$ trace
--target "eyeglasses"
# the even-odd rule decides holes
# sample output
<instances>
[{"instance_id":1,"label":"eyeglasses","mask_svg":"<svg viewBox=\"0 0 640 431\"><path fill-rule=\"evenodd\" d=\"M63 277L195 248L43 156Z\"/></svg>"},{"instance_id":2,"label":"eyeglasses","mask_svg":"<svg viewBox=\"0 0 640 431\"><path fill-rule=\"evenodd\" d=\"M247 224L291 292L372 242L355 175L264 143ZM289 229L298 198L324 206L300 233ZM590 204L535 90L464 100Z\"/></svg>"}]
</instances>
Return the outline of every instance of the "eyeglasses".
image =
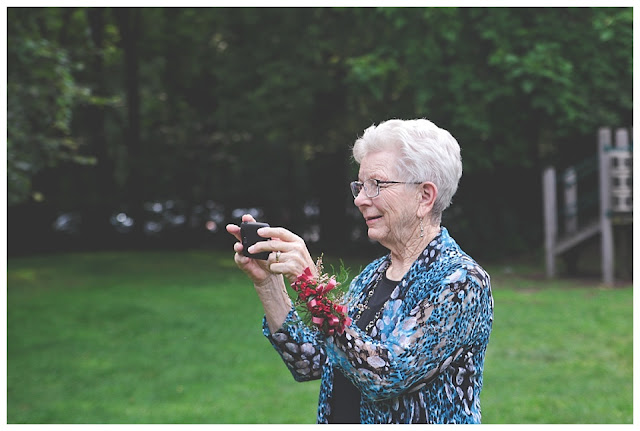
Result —
<instances>
[{"instance_id":1,"label":"eyeglasses","mask_svg":"<svg viewBox=\"0 0 640 431\"><path fill-rule=\"evenodd\" d=\"M355 200L356 199L364 187L366 197L373 198L379 195L380 191L380 184L422 184L419 182L410 182L388 181L384 181L376 179L370 179L363 182L355 181L351 182L350 187Z\"/></svg>"}]
</instances>

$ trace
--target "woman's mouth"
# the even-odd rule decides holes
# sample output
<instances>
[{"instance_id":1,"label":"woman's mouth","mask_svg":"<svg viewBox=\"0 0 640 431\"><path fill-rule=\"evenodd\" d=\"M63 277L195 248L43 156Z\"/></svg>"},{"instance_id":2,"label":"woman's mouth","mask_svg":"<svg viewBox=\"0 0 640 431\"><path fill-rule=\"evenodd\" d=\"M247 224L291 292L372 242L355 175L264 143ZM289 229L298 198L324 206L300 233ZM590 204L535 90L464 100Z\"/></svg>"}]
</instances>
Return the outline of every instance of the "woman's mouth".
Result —
<instances>
[{"instance_id":1,"label":"woman's mouth","mask_svg":"<svg viewBox=\"0 0 640 431\"><path fill-rule=\"evenodd\" d=\"M369 225L373 223L377 220L383 217L381 216L373 216L371 217L366 217L365 220L368 226Z\"/></svg>"}]
</instances>

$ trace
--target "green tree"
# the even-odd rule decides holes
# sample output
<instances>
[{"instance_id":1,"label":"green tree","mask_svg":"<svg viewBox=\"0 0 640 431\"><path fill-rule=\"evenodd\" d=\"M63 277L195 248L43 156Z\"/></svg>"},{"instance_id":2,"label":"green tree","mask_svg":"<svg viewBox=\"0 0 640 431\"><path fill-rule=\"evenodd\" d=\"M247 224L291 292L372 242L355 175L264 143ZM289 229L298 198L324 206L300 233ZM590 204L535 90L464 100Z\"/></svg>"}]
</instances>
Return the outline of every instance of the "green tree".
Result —
<instances>
[{"instance_id":1,"label":"green tree","mask_svg":"<svg viewBox=\"0 0 640 431\"><path fill-rule=\"evenodd\" d=\"M8 9L9 112L8 173L11 206L41 190L58 208L94 208L100 215L120 206L140 210L144 201L177 198L192 206L209 198L231 207L260 206L275 220L298 231L303 227L303 203L312 200L320 203L321 238L341 247L351 228L345 209L351 204L347 184L355 174L348 149L364 128L389 118L426 117L452 132L462 145L465 172L452 208L445 214L468 245L507 251L527 248L539 238L539 169L546 163L566 163L593 152L595 130L601 126L626 126L632 123L632 8L310 8L80 8ZM67 163L92 161L85 156L96 156L96 166Z\"/></svg>"},{"instance_id":2,"label":"green tree","mask_svg":"<svg viewBox=\"0 0 640 431\"><path fill-rule=\"evenodd\" d=\"M91 154L83 153L80 144L71 131L73 107L81 100L86 100L89 94L87 89L77 84L73 74L78 66L69 56L66 50L57 43L53 33L58 33L60 38L64 38L65 23L69 17L67 13L52 14L45 10L11 10L20 17L8 33L7 54L8 137L7 146L8 205L15 205L31 199L40 200L44 198L42 192L32 187L33 178L44 169L72 163L87 165L95 162Z\"/></svg>"},{"instance_id":3,"label":"green tree","mask_svg":"<svg viewBox=\"0 0 640 431\"><path fill-rule=\"evenodd\" d=\"M484 244L493 243L492 250L524 249L539 241L541 231L539 173L544 163L573 163L595 152L595 133L599 126L627 126L631 124L632 104L632 8L427 8L421 9L385 8L374 11L377 32L362 37L363 53L349 59L349 77L360 112L390 112L389 116L424 116L451 131L461 143L465 172L453 207L446 213L468 244L491 252Z\"/></svg>"}]
</instances>

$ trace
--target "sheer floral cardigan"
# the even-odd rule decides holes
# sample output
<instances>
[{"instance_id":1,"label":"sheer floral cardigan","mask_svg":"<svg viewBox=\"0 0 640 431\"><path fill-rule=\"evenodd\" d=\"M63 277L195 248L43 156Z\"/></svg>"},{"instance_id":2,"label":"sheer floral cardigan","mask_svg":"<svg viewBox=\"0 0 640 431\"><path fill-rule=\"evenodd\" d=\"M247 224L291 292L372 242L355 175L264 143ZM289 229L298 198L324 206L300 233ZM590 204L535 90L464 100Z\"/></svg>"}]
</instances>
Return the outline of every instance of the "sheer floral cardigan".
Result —
<instances>
[{"instance_id":1,"label":"sheer floral cardigan","mask_svg":"<svg viewBox=\"0 0 640 431\"><path fill-rule=\"evenodd\" d=\"M439 235L427 246L392 293L374 327L367 334L352 323L342 335L326 336L310 329L303 324L294 309L290 311L282 327L272 335L264 319L263 332L278 352L297 381L321 379L317 422L326 424L330 414L333 385L333 367L337 367L361 392L360 413L361 423L477 423L481 421L480 395L485 354L493 319L493 303L489 275L461 249L443 226ZM388 255L370 263L350 284L347 297L351 317L357 310L356 305L361 303L391 262Z\"/></svg>"}]
</instances>

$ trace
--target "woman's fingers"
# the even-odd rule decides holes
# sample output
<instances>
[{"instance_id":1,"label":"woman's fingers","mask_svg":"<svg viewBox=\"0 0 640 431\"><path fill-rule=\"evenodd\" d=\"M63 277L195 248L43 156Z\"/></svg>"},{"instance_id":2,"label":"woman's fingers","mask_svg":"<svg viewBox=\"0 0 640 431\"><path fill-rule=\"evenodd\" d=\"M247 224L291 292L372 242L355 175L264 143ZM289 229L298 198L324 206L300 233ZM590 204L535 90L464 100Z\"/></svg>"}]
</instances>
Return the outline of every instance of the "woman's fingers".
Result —
<instances>
[{"instance_id":1,"label":"woman's fingers","mask_svg":"<svg viewBox=\"0 0 640 431\"><path fill-rule=\"evenodd\" d=\"M285 228L275 227L264 227L257 230L258 235L264 238L270 238L266 241L259 241L248 249L249 253L270 252L280 251L283 252L291 251L295 249L302 249L306 250L306 245L303 239Z\"/></svg>"},{"instance_id":2,"label":"woman's fingers","mask_svg":"<svg viewBox=\"0 0 640 431\"><path fill-rule=\"evenodd\" d=\"M235 224L228 224L225 229L238 241L232 245L235 253L234 260L237 266L241 269L256 283L261 282L272 275L269 271L266 262L249 258L242 254L243 248L241 236L241 227ZM250 215L247 214L242 217L242 222L253 222L256 220Z\"/></svg>"},{"instance_id":3,"label":"woman's fingers","mask_svg":"<svg viewBox=\"0 0 640 431\"><path fill-rule=\"evenodd\" d=\"M307 248L306 244L302 238L283 228L260 228L258 234L263 237L272 238L268 240L259 242L249 247L248 252L253 253L268 252L269 256L267 262L267 266L272 273L283 274L291 283L308 267L315 272L315 265Z\"/></svg>"},{"instance_id":4,"label":"woman's fingers","mask_svg":"<svg viewBox=\"0 0 640 431\"><path fill-rule=\"evenodd\" d=\"M293 244L281 241L277 240L259 241L249 247L247 251L252 254L256 254L264 252L269 252L269 253L278 251L283 252L289 251L292 249L292 245Z\"/></svg>"},{"instance_id":5,"label":"woman's fingers","mask_svg":"<svg viewBox=\"0 0 640 431\"><path fill-rule=\"evenodd\" d=\"M243 250L243 246L241 242L236 242L233 247L234 251L239 254L241 254L242 250Z\"/></svg>"},{"instance_id":6,"label":"woman's fingers","mask_svg":"<svg viewBox=\"0 0 640 431\"><path fill-rule=\"evenodd\" d=\"M228 224L225 229L239 241L241 241L241 231L240 226L239 226L235 224ZM255 219L250 214L246 214L242 216L242 221L245 222L255 222Z\"/></svg>"},{"instance_id":7,"label":"woman's fingers","mask_svg":"<svg viewBox=\"0 0 640 431\"><path fill-rule=\"evenodd\" d=\"M260 241L248 248L248 252L254 254L265 252L269 253L267 261L258 261L252 262L252 259L242 255L243 247L241 243L241 228L233 223L226 226L228 232L236 238L238 242L234 244L235 258L236 263L251 276L256 277L259 269L277 274L284 274L291 282L309 266L315 272L315 265L303 239L289 230L279 227L266 227L258 229L258 235L269 240ZM242 222L256 222L250 214L246 214L242 216Z\"/></svg>"},{"instance_id":8,"label":"woman's fingers","mask_svg":"<svg viewBox=\"0 0 640 431\"><path fill-rule=\"evenodd\" d=\"M294 253L290 252L277 254L277 252L272 252L267 262L270 271L277 274L282 274L286 276L290 279L294 279L303 272L306 267L312 266L310 262L302 255L298 253Z\"/></svg>"},{"instance_id":9,"label":"woman's fingers","mask_svg":"<svg viewBox=\"0 0 640 431\"><path fill-rule=\"evenodd\" d=\"M257 233L262 237L267 238L274 238L278 239L282 241L290 242L303 241L299 236L288 230L284 228L280 227L265 227L258 229Z\"/></svg>"},{"instance_id":10,"label":"woman's fingers","mask_svg":"<svg viewBox=\"0 0 640 431\"><path fill-rule=\"evenodd\" d=\"M240 232L240 227L234 224L228 224L226 227L227 232L234 236L238 241L241 241Z\"/></svg>"}]
</instances>

